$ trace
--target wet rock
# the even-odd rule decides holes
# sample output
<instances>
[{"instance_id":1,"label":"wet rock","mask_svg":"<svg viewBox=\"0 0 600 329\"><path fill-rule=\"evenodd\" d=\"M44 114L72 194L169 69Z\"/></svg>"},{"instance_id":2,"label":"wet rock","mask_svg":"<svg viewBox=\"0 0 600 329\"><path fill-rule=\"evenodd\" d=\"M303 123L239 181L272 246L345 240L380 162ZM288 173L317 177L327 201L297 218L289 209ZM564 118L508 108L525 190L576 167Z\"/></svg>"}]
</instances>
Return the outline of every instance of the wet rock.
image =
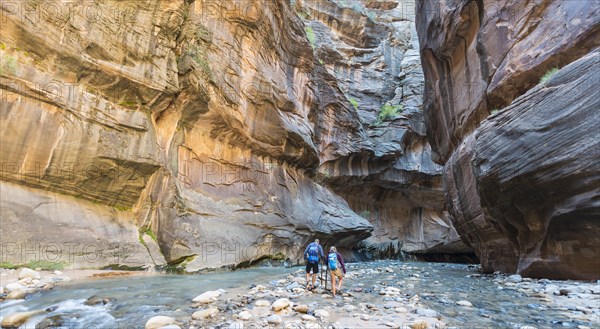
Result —
<instances>
[{"instance_id":1,"label":"wet rock","mask_svg":"<svg viewBox=\"0 0 600 329\"><path fill-rule=\"evenodd\" d=\"M322 321L325 321L330 316L329 312L323 309L318 309L314 311L314 316L318 318Z\"/></svg>"},{"instance_id":2,"label":"wet rock","mask_svg":"<svg viewBox=\"0 0 600 329\"><path fill-rule=\"evenodd\" d=\"M505 280L508 282L515 283L519 283L523 281L523 278L518 274L513 274L515 275L511 275Z\"/></svg>"},{"instance_id":3,"label":"wet rock","mask_svg":"<svg viewBox=\"0 0 600 329\"><path fill-rule=\"evenodd\" d=\"M267 323L272 324L276 324L274 325L280 324L282 323L282 319L279 315L273 314L266 318Z\"/></svg>"},{"instance_id":4,"label":"wet rock","mask_svg":"<svg viewBox=\"0 0 600 329\"><path fill-rule=\"evenodd\" d=\"M456 304L460 306L466 307L470 307L474 306L470 302L465 300L460 300L462 301L457 301Z\"/></svg>"},{"instance_id":5,"label":"wet rock","mask_svg":"<svg viewBox=\"0 0 600 329\"><path fill-rule=\"evenodd\" d=\"M27 292L25 289L18 289L10 292L6 297L6 299L25 299Z\"/></svg>"},{"instance_id":6,"label":"wet rock","mask_svg":"<svg viewBox=\"0 0 600 329\"><path fill-rule=\"evenodd\" d=\"M309 306L304 304L300 304L302 305L297 305L292 309L295 311L299 313L305 314L309 312Z\"/></svg>"},{"instance_id":7,"label":"wet rock","mask_svg":"<svg viewBox=\"0 0 600 329\"><path fill-rule=\"evenodd\" d=\"M272 310L276 312L281 310L289 306L290 305L290 301L286 298L283 298L276 301L272 304Z\"/></svg>"},{"instance_id":8,"label":"wet rock","mask_svg":"<svg viewBox=\"0 0 600 329\"><path fill-rule=\"evenodd\" d=\"M19 312L10 314L3 318L1 324L0 324L2 328L17 328L26 322L32 317L45 312L46 311L40 310L34 310L36 311Z\"/></svg>"},{"instance_id":9,"label":"wet rock","mask_svg":"<svg viewBox=\"0 0 600 329\"><path fill-rule=\"evenodd\" d=\"M40 273L34 270L27 268L21 268L19 271L18 278L21 279L29 278L32 279L39 279L41 278Z\"/></svg>"},{"instance_id":10,"label":"wet rock","mask_svg":"<svg viewBox=\"0 0 600 329\"><path fill-rule=\"evenodd\" d=\"M317 318L311 315L307 314L303 314L301 317L302 320L309 321L317 321Z\"/></svg>"},{"instance_id":11,"label":"wet rock","mask_svg":"<svg viewBox=\"0 0 600 329\"><path fill-rule=\"evenodd\" d=\"M245 321L252 319L253 315L248 311L243 311L238 314L238 319Z\"/></svg>"},{"instance_id":12,"label":"wet rock","mask_svg":"<svg viewBox=\"0 0 600 329\"><path fill-rule=\"evenodd\" d=\"M10 283L4 286L4 288L5 292L9 293L12 291L17 290L21 290L26 288L21 284L16 282L13 283Z\"/></svg>"},{"instance_id":13,"label":"wet rock","mask_svg":"<svg viewBox=\"0 0 600 329\"><path fill-rule=\"evenodd\" d=\"M166 316L156 316L151 318L147 321L145 325L145 329L158 329L169 325L176 324L176 320L170 317Z\"/></svg>"},{"instance_id":14,"label":"wet rock","mask_svg":"<svg viewBox=\"0 0 600 329\"><path fill-rule=\"evenodd\" d=\"M212 307L212 308L205 309L197 311L192 314L192 319L197 320L203 319L212 318L218 314L220 309L216 308Z\"/></svg>"},{"instance_id":15,"label":"wet rock","mask_svg":"<svg viewBox=\"0 0 600 329\"><path fill-rule=\"evenodd\" d=\"M110 298L102 297L94 295L95 296L92 296L85 301L84 304L90 306L101 305L105 305L115 300L114 298Z\"/></svg>"},{"instance_id":16,"label":"wet rock","mask_svg":"<svg viewBox=\"0 0 600 329\"><path fill-rule=\"evenodd\" d=\"M271 305L269 301L265 300L258 300L253 304L257 307L270 307Z\"/></svg>"},{"instance_id":17,"label":"wet rock","mask_svg":"<svg viewBox=\"0 0 600 329\"><path fill-rule=\"evenodd\" d=\"M434 310L430 309L427 309L421 308L416 310L416 313L419 315L427 317L436 317L438 316L438 312Z\"/></svg>"},{"instance_id":18,"label":"wet rock","mask_svg":"<svg viewBox=\"0 0 600 329\"><path fill-rule=\"evenodd\" d=\"M218 299L218 297L225 291L221 289L214 291L208 291L194 298L192 301L196 303L202 304L206 304L211 303Z\"/></svg>"}]
</instances>

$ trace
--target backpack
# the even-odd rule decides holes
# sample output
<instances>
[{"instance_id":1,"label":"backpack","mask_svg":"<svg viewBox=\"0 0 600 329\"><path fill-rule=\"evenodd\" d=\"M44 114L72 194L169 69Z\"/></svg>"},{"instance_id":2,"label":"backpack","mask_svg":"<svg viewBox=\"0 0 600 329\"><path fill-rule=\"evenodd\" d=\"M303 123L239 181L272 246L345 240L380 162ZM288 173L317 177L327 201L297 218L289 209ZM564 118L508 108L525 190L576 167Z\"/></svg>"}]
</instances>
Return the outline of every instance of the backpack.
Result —
<instances>
[{"instance_id":1,"label":"backpack","mask_svg":"<svg viewBox=\"0 0 600 329\"><path fill-rule=\"evenodd\" d=\"M329 268L330 270L334 270L338 269L339 261L338 263L337 254L335 253L329 253L328 256L328 262Z\"/></svg>"},{"instance_id":2,"label":"backpack","mask_svg":"<svg viewBox=\"0 0 600 329\"><path fill-rule=\"evenodd\" d=\"M318 245L315 243L311 243L311 244L308 250L308 261L312 263L314 263L319 261L318 250Z\"/></svg>"}]
</instances>

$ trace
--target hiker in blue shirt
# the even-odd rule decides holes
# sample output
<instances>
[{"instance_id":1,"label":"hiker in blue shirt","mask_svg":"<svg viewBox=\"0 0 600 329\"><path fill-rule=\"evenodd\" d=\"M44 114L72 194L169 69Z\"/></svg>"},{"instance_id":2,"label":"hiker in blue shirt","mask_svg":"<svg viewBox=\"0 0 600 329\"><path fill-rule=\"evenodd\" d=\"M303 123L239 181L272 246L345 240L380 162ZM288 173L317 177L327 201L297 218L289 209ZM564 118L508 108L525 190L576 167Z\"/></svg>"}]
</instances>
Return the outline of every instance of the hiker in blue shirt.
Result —
<instances>
[{"instance_id":1,"label":"hiker in blue shirt","mask_svg":"<svg viewBox=\"0 0 600 329\"><path fill-rule=\"evenodd\" d=\"M319 239L315 239L314 242L310 243L307 247L304 252L304 259L307 261L306 266L306 286L309 291L315 288L315 284L318 272L319 272L319 263L321 259L325 259L324 253L322 248L319 244ZM312 285L310 285L310 280L311 272L312 270Z\"/></svg>"},{"instance_id":2,"label":"hiker in blue shirt","mask_svg":"<svg viewBox=\"0 0 600 329\"><path fill-rule=\"evenodd\" d=\"M334 299L336 296L336 291L340 292L344 276L346 274L346 270L344 262L342 257L337 251L336 247L332 246L328 255L328 267L330 271L332 287L332 292ZM338 282L336 286L336 281Z\"/></svg>"}]
</instances>

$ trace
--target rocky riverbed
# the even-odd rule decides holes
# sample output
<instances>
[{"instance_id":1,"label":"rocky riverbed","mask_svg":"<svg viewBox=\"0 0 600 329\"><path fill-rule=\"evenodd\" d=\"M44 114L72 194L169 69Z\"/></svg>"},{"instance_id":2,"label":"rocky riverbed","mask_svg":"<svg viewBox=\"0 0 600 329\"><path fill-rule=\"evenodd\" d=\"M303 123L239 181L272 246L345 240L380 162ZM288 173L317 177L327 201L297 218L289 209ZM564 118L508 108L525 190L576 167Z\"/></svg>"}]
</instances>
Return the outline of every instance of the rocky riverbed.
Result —
<instances>
[{"instance_id":1,"label":"rocky riverbed","mask_svg":"<svg viewBox=\"0 0 600 329\"><path fill-rule=\"evenodd\" d=\"M477 266L449 264L386 262L350 264L341 296L333 298L329 290L322 285L313 291L306 291L303 269L299 269L275 281L258 283L241 291L237 290L229 292L218 290L205 292L192 300L192 305L195 309L188 324L190 328L262 328L266 327L297 328L463 328L467 326L514 328L524 329L554 327L574 327L582 329L596 327L600 324L600 290L598 282L559 281L530 279L515 275L508 276L498 273L487 275L479 274ZM148 324L145 328L158 328Z\"/></svg>"},{"instance_id":2,"label":"rocky riverbed","mask_svg":"<svg viewBox=\"0 0 600 329\"><path fill-rule=\"evenodd\" d=\"M28 295L25 300L20 299L5 301L0 305L3 327L12 328L6 319L22 319L25 325L20 328L52 328L66 324L73 328L83 328L92 323L95 328L363 328L463 328L467 327L506 328L548 328L552 327L595 328L600 324L600 288L598 282L564 281L525 278L500 274L484 275L479 272L478 266L440 263L383 261L377 262L349 264L341 296L334 298L323 285L312 291L305 290L305 276L302 268L264 268L198 275L156 275L149 277L126 277L67 284L61 287ZM60 276L49 272L49 276Z\"/></svg>"}]
</instances>

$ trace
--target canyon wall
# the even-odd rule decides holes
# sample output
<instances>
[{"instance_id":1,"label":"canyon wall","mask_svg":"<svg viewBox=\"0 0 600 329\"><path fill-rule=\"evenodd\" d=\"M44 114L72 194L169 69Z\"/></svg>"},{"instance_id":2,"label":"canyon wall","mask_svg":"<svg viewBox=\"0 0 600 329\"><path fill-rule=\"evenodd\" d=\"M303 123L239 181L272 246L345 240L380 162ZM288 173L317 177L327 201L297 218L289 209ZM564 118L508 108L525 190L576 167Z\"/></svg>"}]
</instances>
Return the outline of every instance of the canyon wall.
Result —
<instances>
[{"instance_id":1,"label":"canyon wall","mask_svg":"<svg viewBox=\"0 0 600 329\"><path fill-rule=\"evenodd\" d=\"M414 23L414 3L410 1L139 1L62 2L2 1L0 134L2 263L59 262L69 267L135 268L171 265L190 271L227 266L245 266L264 260L301 261L305 245L316 236L358 257L398 256L401 252L461 255L473 251L459 239L445 208L441 166L432 162L422 111L423 78Z\"/></svg>"},{"instance_id":2,"label":"canyon wall","mask_svg":"<svg viewBox=\"0 0 600 329\"><path fill-rule=\"evenodd\" d=\"M453 222L457 231L475 250L485 272L500 271L535 277L584 279L600 279L600 196L599 138L600 108L597 88L600 75L599 57L600 5L597 1L479 1L454 0L450 1L417 1L417 27L426 82L424 104L425 120L435 162L444 165L444 181Z\"/></svg>"}]
</instances>

